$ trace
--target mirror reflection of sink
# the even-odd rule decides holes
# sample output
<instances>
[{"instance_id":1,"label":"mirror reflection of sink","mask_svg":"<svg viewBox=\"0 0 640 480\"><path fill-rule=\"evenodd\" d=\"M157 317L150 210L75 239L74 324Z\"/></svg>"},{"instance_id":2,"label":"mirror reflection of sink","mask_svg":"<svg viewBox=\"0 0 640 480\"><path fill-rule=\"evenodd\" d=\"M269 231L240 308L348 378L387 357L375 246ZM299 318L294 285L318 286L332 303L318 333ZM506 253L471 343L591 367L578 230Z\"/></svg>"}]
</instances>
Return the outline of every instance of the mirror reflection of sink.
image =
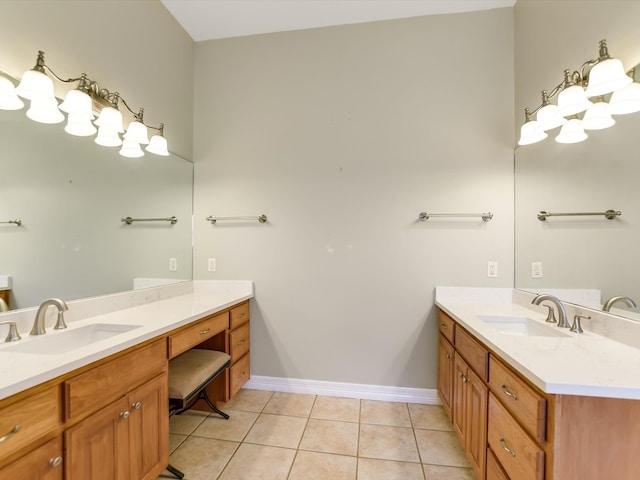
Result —
<instances>
[{"instance_id":1,"label":"mirror reflection of sink","mask_svg":"<svg viewBox=\"0 0 640 480\"><path fill-rule=\"evenodd\" d=\"M521 316L480 315L476 317L489 326L506 335L523 336L565 337L568 337L569 335L557 328L554 324L544 325L527 317Z\"/></svg>"},{"instance_id":2,"label":"mirror reflection of sink","mask_svg":"<svg viewBox=\"0 0 640 480\"><path fill-rule=\"evenodd\" d=\"M52 331L37 338L32 338L25 342L20 341L6 348L1 351L24 353L32 353L48 355L62 354L88 345L99 341L104 340L140 327L142 325L110 324L98 323L59 332Z\"/></svg>"}]
</instances>

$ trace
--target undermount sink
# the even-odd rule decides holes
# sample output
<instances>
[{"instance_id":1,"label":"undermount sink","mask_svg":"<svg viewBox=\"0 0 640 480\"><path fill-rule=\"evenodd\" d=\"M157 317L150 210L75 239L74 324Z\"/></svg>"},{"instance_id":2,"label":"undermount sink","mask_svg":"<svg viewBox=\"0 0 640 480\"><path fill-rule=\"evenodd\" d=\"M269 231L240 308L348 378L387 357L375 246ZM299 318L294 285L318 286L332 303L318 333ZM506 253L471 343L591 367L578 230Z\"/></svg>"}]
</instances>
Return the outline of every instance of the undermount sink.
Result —
<instances>
[{"instance_id":1,"label":"undermount sink","mask_svg":"<svg viewBox=\"0 0 640 480\"><path fill-rule=\"evenodd\" d=\"M142 325L110 324L98 323L62 331L52 331L37 338L32 337L2 349L2 351L22 353L34 353L48 355L53 355L65 353L118 335L140 327Z\"/></svg>"},{"instance_id":2,"label":"undermount sink","mask_svg":"<svg viewBox=\"0 0 640 480\"><path fill-rule=\"evenodd\" d=\"M502 334L518 336L559 337L568 337L569 335L557 328L555 324L544 325L527 317L519 316L480 315L476 316L483 322L495 329Z\"/></svg>"}]
</instances>

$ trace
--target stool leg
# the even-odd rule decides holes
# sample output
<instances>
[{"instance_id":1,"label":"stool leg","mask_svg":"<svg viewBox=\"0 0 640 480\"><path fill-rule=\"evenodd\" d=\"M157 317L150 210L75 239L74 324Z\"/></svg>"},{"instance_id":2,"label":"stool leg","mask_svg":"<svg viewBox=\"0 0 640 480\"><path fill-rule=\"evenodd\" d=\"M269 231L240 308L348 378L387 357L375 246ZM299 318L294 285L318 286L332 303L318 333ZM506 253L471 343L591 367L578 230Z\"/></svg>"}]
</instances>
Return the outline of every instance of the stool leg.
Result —
<instances>
[{"instance_id":1,"label":"stool leg","mask_svg":"<svg viewBox=\"0 0 640 480\"><path fill-rule=\"evenodd\" d=\"M229 415L217 408L209 398L206 392L206 390L201 391L201 396L212 410L217 414L219 415L225 419L229 419Z\"/></svg>"},{"instance_id":2,"label":"stool leg","mask_svg":"<svg viewBox=\"0 0 640 480\"><path fill-rule=\"evenodd\" d=\"M176 478L181 479L184 477L184 473L181 472L181 471L169 464L166 468L167 472L168 471L176 477Z\"/></svg>"}]
</instances>

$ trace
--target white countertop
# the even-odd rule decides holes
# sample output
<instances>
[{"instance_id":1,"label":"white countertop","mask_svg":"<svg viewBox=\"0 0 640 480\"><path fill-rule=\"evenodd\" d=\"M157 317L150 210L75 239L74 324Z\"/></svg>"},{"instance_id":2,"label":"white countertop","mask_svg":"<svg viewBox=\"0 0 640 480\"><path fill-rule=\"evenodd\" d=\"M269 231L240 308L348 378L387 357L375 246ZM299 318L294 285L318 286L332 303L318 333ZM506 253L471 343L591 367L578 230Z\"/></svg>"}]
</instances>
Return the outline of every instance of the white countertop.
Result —
<instances>
[{"instance_id":1,"label":"white countertop","mask_svg":"<svg viewBox=\"0 0 640 480\"><path fill-rule=\"evenodd\" d=\"M18 343L26 342L37 342L40 338L21 333L22 339L17 343L0 343L0 399L4 398L136 345L211 314L253 297L253 282L204 282L195 286L192 292L139 305L68 322L68 329L55 332L49 323L46 336L64 335L68 331L94 323L140 325L140 327L62 354L36 354L5 351ZM72 312L74 306L70 302L68 314Z\"/></svg>"},{"instance_id":2,"label":"white countertop","mask_svg":"<svg viewBox=\"0 0 640 480\"><path fill-rule=\"evenodd\" d=\"M547 309L529 304L534 296L508 289L470 289L450 287L436 287L436 304L482 342L543 391L552 394L560 394L635 399L640 399L640 349L592 332L583 320L584 334L574 333L562 328L567 337L521 336L501 333L478 318L478 315L523 316L537 321L546 328L559 329L556 325L544 323ZM622 320L609 318L606 314L566 304L569 323L579 309L592 316L591 322L610 322L608 327Z\"/></svg>"}]
</instances>

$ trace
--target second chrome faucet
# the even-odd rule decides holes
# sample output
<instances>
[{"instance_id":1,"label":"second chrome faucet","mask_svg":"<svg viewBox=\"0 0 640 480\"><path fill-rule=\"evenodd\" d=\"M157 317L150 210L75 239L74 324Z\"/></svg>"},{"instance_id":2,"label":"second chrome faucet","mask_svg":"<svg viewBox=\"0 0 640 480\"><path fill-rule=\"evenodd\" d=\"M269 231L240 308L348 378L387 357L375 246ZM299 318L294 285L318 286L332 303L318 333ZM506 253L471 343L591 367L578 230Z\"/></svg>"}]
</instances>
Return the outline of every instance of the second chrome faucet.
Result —
<instances>
[{"instance_id":1,"label":"second chrome faucet","mask_svg":"<svg viewBox=\"0 0 640 480\"><path fill-rule=\"evenodd\" d=\"M38 309L30 335L41 335L46 333L45 324L45 315L48 307L54 306L58 309L57 322L53 329L62 329L67 328L64 318L64 311L69 310L66 304L63 300L56 298L52 298L44 301Z\"/></svg>"}]
</instances>

